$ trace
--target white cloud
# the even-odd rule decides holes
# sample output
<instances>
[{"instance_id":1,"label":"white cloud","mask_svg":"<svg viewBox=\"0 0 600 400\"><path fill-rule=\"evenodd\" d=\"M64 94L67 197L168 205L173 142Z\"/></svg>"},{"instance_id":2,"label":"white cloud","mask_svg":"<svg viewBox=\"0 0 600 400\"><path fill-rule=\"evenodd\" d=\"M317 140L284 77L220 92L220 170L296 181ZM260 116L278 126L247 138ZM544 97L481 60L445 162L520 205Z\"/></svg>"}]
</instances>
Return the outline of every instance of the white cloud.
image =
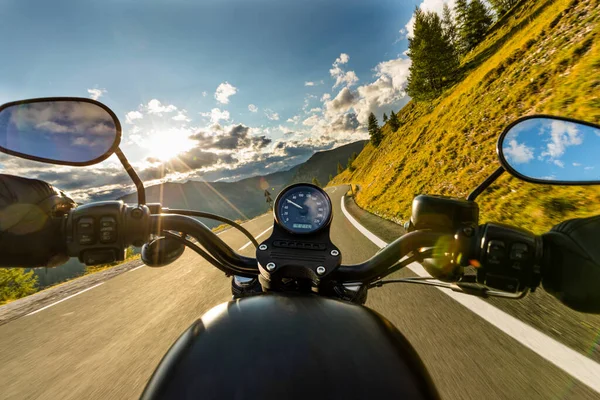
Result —
<instances>
[{"instance_id":1,"label":"white cloud","mask_svg":"<svg viewBox=\"0 0 600 400\"><path fill-rule=\"evenodd\" d=\"M574 163L571 164L575 167L578 167L582 165L582 164L574 162Z\"/></svg>"},{"instance_id":2,"label":"white cloud","mask_svg":"<svg viewBox=\"0 0 600 400\"><path fill-rule=\"evenodd\" d=\"M455 0L424 0L419 4L419 8L423 11L433 11L442 16L443 6L446 2L453 10L455 4ZM414 32L414 28L415 18L413 14L408 22L403 29L400 30L400 34L404 30L407 38L413 37Z\"/></svg>"},{"instance_id":3,"label":"white cloud","mask_svg":"<svg viewBox=\"0 0 600 400\"><path fill-rule=\"evenodd\" d=\"M315 86L315 82L310 81L306 81L304 84L304 86Z\"/></svg>"},{"instance_id":4,"label":"white cloud","mask_svg":"<svg viewBox=\"0 0 600 400\"><path fill-rule=\"evenodd\" d=\"M279 125L278 128L281 132L285 134L289 134L294 132L293 130L283 125Z\"/></svg>"},{"instance_id":5,"label":"white cloud","mask_svg":"<svg viewBox=\"0 0 600 400\"><path fill-rule=\"evenodd\" d=\"M569 146L581 145L583 141L583 135L580 133L576 124L567 121L553 120L550 125L550 141L547 145L547 150L541 153L543 157L547 156L553 159L561 157Z\"/></svg>"},{"instance_id":6,"label":"white cloud","mask_svg":"<svg viewBox=\"0 0 600 400\"><path fill-rule=\"evenodd\" d=\"M176 116L172 117L173 120L178 121L190 122L191 120L187 115L187 111L185 110L180 110Z\"/></svg>"},{"instance_id":7,"label":"white cloud","mask_svg":"<svg viewBox=\"0 0 600 400\"><path fill-rule=\"evenodd\" d=\"M205 91L203 91L202 94L203 97L205 97L209 94Z\"/></svg>"},{"instance_id":8,"label":"white cloud","mask_svg":"<svg viewBox=\"0 0 600 400\"><path fill-rule=\"evenodd\" d=\"M303 125L308 126L313 126L318 124L320 119L318 115L314 115L308 118L303 121Z\"/></svg>"},{"instance_id":9,"label":"white cloud","mask_svg":"<svg viewBox=\"0 0 600 400\"><path fill-rule=\"evenodd\" d=\"M218 86L214 95L215 99L220 103L225 104L229 104L229 97L230 97L237 93L237 88L227 82L223 82Z\"/></svg>"},{"instance_id":10,"label":"white cloud","mask_svg":"<svg viewBox=\"0 0 600 400\"><path fill-rule=\"evenodd\" d=\"M592 170L595 168L592 166L587 166L589 167L584 167L584 170Z\"/></svg>"},{"instance_id":11,"label":"white cloud","mask_svg":"<svg viewBox=\"0 0 600 400\"><path fill-rule=\"evenodd\" d=\"M202 116L211 118L210 119L211 123L215 124L222 120L224 121L228 121L230 117L230 115L229 111L225 110L221 110L218 108L213 108L210 112L200 113Z\"/></svg>"},{"instance_id":12,"label":"white cloud","mask_svg":"<svg viewBox=\"0 0 600 400\"><path fill-rule=\"evenodd\" d=\"M529 147L522 143L518 143L515 139L511 139L508 144L508 146L505 146L503 149L504 154L508 160L516 164L520 164L527 163L534 158L533 150Z\"/></svg>"},{"instance_id":13,"label":"white cloud","mask_svg":"<svg viewBox=\"0 0 600 400\"><path fill-rule=\"evenodd\" d=\"M319 107L314 108L310 109L310 111L309 112L311 113L316 112L320 112L323 110Z\"/></svg>"},{"instance_id":14,"label":"white cloud","mask_svg":"<svg viewBox=\"0 0 600 400\"><path fill-rule=\"evenodd\" d=\"M297 124L299 122L300 118L300 117L301 116L297 115L295 116L294 116L288 119L287 122Z\"/></svg>"},{"instance_id":15,"label":"white cloud","mask_svg":"<svg viewBox=\"0 0 600 400\"><path fill-rule=\"evenodd\" d=\"M147 110L149 114L154 114L169 113L174 111L177 110L177 107L173 105L163 105L160 101L156 99L153 99L148 102L147 106Z\"/></svg>"},{"instance_id":16,"label":"white cloud","mask_svg":"<svg viewBox=\"0 0 600 400\"><path fill-rule=\"evenodd\" d=\"M143 114L141 112L137 111L131 111L126 114L126 121L124 121L128 124L132 124L134 123L133 121L138 119L142 119L143 118Z\"/></svg>"},{"instance_id":17,"label":"white cloud","mask_svg":"<svg viewBox=\"0 0 600 400\"><path fill-rule=\"evenodd\" d=\"M358 82L358 78L354 71L344 71L340 66L349 62L349 56L345 53L341 53L339 57L335 60L329 72L332 78L336 79L333 89L344 84L346 86L351 86Z\"/></svg>"},{"instance_id":18,"label":"white cloud","mask_svg":"<svg viewBox=\"0 0 600 400\"><path fill-rule=\"evenodd\" d=\"M379 63L375 68L377 80L373 83L361 86L357 89L359 100L357 104L354 108L358 115L358 120L365 124L371 111L379 117L388 107L402 107L408 100L405 90L409 75L409 68L412 60L403 58L399 58L391 60Z\"/></svg>"},{"instance_id":19,"label":"white cloud","mask_svg":"<svg viewBox=\"0 0 600 400\"><path fill-rule=\"evenodd\" d=\"M269 120L279 120L279 114L270 109L265 109L265 114Z\"/></svg>"},{"instance_id":20,"label":"white cloud","mask_svg":"<svg viewBox=\"0 0 600 400\"><path fill-rule=\"evenodd\" d=\"M251 112L256 113L258 111L258 107L257 106L253 104L249 104L248 106L248 110Z\"/></svg>"},{"instance_id":21,"label":"white cloud","mask_svg":"<svg viewBox=\"0 0 600 400\"><path fill-rule=\"evenodd\" d=\"M560 160L554 160L553 163L559 167L562 168L564 168L564 163Z\"/></svg>"},{"instance_id":22,"label":"white cloud","mask_svg":"<svg viewBox=\"0 0 600 400\"><path fill-rule=\"evenodd\" d=\"M327 100L331 99L331 95L328 93L324 93L326 94L323 94L320 100L323 102Z\"/></svg>"},{"instance_id":23,"label":"white cloud","mask_svg":"<svg viewBox=\"0 0 600 400\"><path fill-rule=\"evenodd\" d=\"M107 90L105 89L101 89L95 88L93 89L87 89L87 93L88 92L90 96L89 97L94 100L98 100L103 94L107 93Z\"/></svg>"}]
</instances>

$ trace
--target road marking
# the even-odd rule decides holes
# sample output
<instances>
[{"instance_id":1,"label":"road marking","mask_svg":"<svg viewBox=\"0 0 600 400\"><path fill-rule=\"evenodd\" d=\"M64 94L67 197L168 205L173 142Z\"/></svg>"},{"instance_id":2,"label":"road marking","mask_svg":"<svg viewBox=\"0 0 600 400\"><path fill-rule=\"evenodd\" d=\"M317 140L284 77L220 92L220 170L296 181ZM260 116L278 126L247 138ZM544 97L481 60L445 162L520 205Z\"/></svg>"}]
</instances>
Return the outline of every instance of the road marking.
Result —
<instances>
[{"instance_id":1,"label":"road marking","mask_svg":"<svg viewBox=\"0 0 600 400\"><path fill-rule=\"evenodd\" d=\"M600 364L584 356L510 315L476 297L456 292L443 288L436 288L444 293L462 305L488 322L576 379L580 381L600 394ZM342 212L352 225L379 248L384 248L388 244L376 236L365 228L349 214L344 203L345 196L342 196L341 201ZM430 276L420 264L412 263L407 267L416 274L422 277Z\"/></svg>"},{"instance_id":2,"label":"road marking","mask_svg":"<svg viewBox=\"0 0 600 400\"><path fill-rule=\"evenodd\" d=\"M144 264L142 265L141 265L132 269L126 272L131 272L141 268L145 266L145 264Z\"/></svg>"},{"instance_id":3,"label":"road marking","mask_svg":"<svg viewBox=\"0 0 600 400\"><path fill-rule=\"evenodd\" d=\"M79 292L64 298L56 302L39 309L28 314L25 316L29 316L37 313L51 307L56 305L62 302L79 295L85 292L104 284L104 282L100 283L85 289Z\"/></svg>"},{"instance_id":4,"label":"road marking","mask_svg":"<svg viewBox=\"0 0 600 400\"><path fill-rule=\"evenodd\" d=\"M271 226L264 231L255 237L256 240L265 234L274 227ZM239 247L238 251L242 251L243 250L252 244L252 242L248 241L250 242L248 242L240 248Z\"/></svg>"}]
</instances>

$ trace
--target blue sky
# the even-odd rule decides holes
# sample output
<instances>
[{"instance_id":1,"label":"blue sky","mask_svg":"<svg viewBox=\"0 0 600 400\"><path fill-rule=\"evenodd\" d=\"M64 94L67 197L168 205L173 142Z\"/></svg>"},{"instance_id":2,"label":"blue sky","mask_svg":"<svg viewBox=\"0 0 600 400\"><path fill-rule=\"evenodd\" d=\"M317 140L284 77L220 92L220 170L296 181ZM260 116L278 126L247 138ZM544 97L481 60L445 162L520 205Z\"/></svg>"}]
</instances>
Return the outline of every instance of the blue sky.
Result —
<instances>
[{"instance_id":1,"label":"blue sky","mask_svg":"<svg viewBox=\"0 0 600 400\"><path fill-rule=\"evenodd\" d=\"M384 111L397 110L409 100L404 91L410 62L402 53L407 49L406 29L415 7L439 10L444 0L407 1L389 0L274 1L224 0L159 0L55 1L4 0L0 6L1 25L0 103L25 98L51 96L96 97L114 110L123 124L122 148L138 170L149 170L147 178L181 180L192 179L231 180L252 174L270 172L306 160L314 150L325 149L366 137L364 126L369 112L375 112L380 119ZM186 171L173 169L161 178L151 172L159 161L164 163L186 150L199 152L216 162ZM1 165L39 177L40 166L31 163L0 161ZM116 159L112 158L88 172L102 182L102 171L114 167ZM58 184L63 182L68 170L58 167L53 175L44 175ZM224 137L237 138L237 147L218 148ZM202 144L188 138L201 132Z\"/></svg>"}]
</instances>

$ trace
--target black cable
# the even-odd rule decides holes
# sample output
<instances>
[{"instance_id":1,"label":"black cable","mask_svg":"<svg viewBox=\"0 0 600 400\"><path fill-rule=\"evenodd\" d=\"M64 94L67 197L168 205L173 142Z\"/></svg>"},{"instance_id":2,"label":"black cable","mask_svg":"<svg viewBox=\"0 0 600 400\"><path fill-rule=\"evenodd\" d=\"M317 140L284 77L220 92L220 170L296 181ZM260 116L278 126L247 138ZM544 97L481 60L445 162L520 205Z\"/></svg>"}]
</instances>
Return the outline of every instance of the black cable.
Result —
<instances>
[{"instance_id":1,"label":"black cable","mask_svg":"<svg viewBox=\"0 0 600 400\"><path fill-rule=\"evenodd\" d=\"M185 236L188 234L183 234L183 236L178 235L169 231L163 231L161 234L183 244L198 253L202 257L218 269L224 272L228 275L231 275L230 271L225 268L208 253L202 249L194 243L186 239Z\"/></svg>"},{"instance_id":2,"label":"black cable","mask_svg":"<svg viewBox=\"0 0 600 400\"><path fill-rule=\"evenodd\" d=\"M258 247L258 243L251 233L239 224L234 221L224 217L217 215L205 212L191 210L179 209L172 209L164 208L165 213L169 213L210 219L225 223L229 225L238 230L246 236L257 249Z\"/></svg>"}]
</instances>

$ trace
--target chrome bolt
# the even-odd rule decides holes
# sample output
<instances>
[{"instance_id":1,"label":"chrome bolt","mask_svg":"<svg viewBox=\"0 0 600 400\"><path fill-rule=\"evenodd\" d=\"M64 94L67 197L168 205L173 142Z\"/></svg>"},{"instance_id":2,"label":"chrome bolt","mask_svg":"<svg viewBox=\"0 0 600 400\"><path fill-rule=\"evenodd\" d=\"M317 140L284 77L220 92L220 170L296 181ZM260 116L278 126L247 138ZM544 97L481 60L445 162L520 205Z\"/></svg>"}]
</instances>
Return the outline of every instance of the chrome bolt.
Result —
<instances>
[{"instance_id":1,"label":"chrome bolt","mask_svg":"<svg viewBox=\"0 0 600 400\"><path fill-rule=\"evenodd\" d=\"M326 270L325 267L321 266L318 266L316 269L316 271L318 275L322 275L325 274Z\"/></svg>"},{"instance_id":2,"label":"chrome bolt","mask_svg":"<svg viewBox=\"0 0 600 400\"><path fill-rule=\"evenodd\" d=\"M266 265L266 267L267 271L271 272L275 270L276 266L276 264L272 262L271 262Z\"/></svg>"},{"instance_id":3,"label":"chrome bolt","mask_svg":"<svg viewBox=\"0 0 600 400\"><path fill-rule=\"evenodd\" d=\"M339 256L339 254L340 254L338 250L333 250L329 253L334 257Z\"/></svg>"},{"instance_id":4,"label":"chrome bolt","mask_svg":"<svg viewBox=\"0 0 600 400\"><path fill-rule=\"evenodd\" d=\"M268 248L266 244L261 244L258 248L258 249L263 251L266 250L268 249L266 248Z\"/></svg>"}]
</instances>

